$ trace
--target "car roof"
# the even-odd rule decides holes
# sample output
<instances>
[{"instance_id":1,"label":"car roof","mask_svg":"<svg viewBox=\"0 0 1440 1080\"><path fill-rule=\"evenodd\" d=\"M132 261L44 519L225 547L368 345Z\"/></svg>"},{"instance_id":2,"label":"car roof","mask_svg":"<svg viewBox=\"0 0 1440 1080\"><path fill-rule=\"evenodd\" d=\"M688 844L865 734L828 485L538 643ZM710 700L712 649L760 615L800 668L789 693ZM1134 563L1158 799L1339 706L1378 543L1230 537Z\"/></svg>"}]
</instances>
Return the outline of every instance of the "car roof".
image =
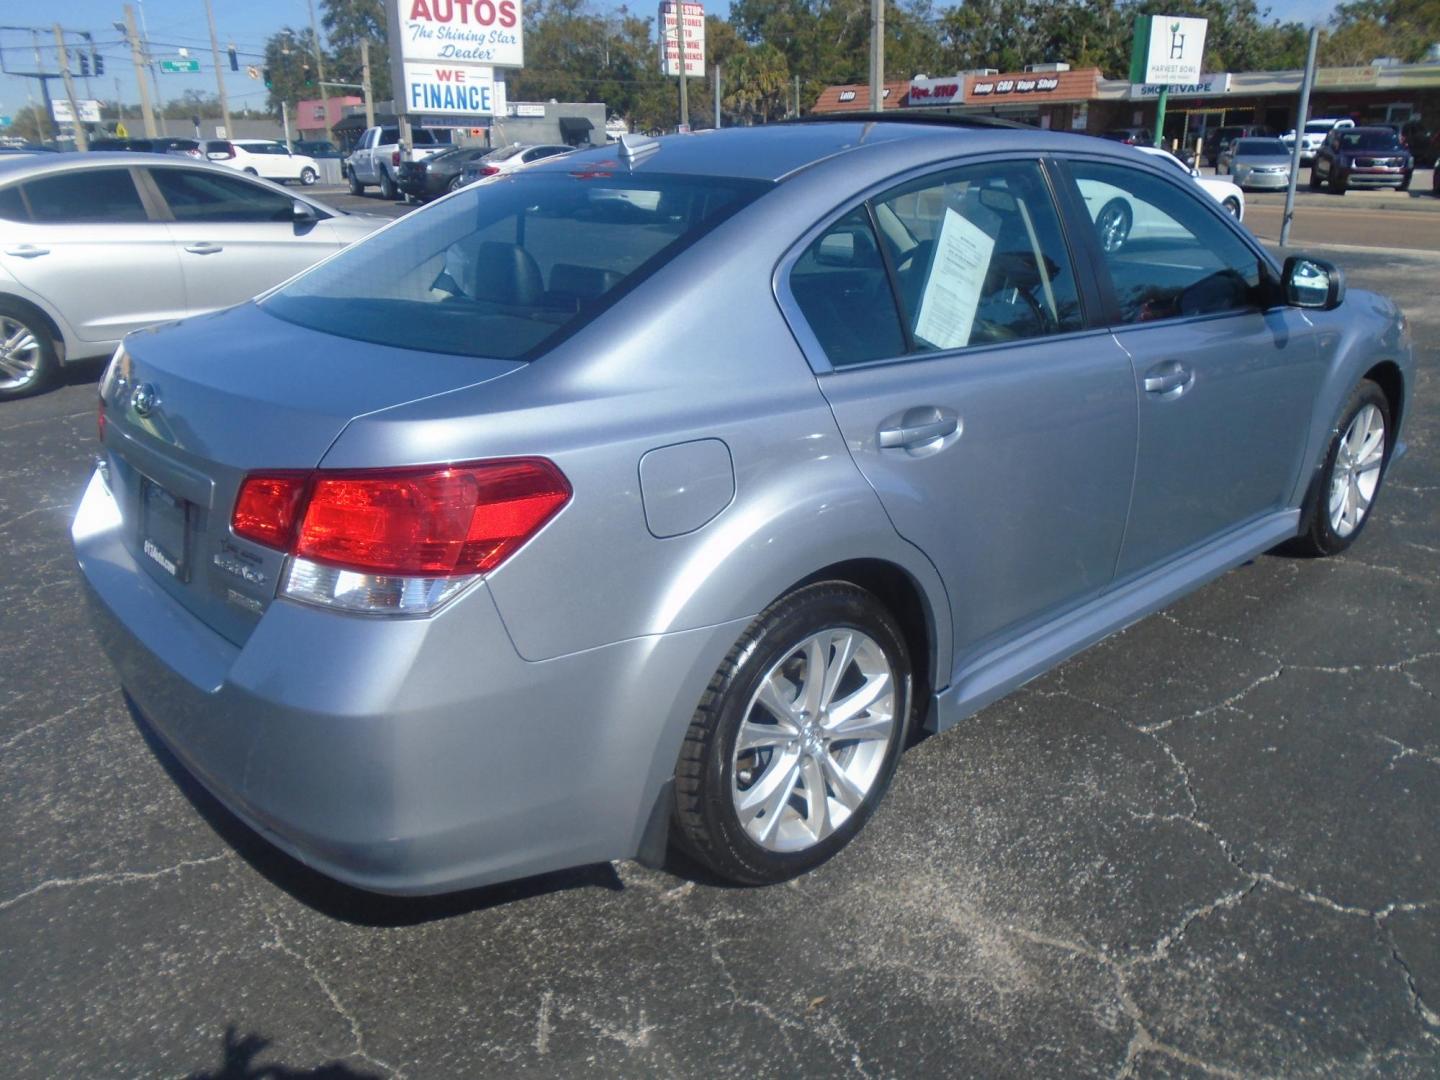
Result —
<instances>
[{"instance_id":1,"label":"car roof","mask_svg":"<svg viewBox=\"0 0 1440 1080\"><path fill-rule=\"evenodd\" d=\"M804 120L755 126L704 130L643 140L628 163L631 172L705 175L778 182L797 172L889 145L903 158L931 158L1020 150L1043 152L1065 150L1121 156L1128 148L1089 136L1052 132L1030 127L974 127L959 123L938 123L931 117L886 116L882 119ZM535 171L572 170L586 164L615 168L625 160L620 143L610 143L531 166Z\"/></svg>"}]
</instances>

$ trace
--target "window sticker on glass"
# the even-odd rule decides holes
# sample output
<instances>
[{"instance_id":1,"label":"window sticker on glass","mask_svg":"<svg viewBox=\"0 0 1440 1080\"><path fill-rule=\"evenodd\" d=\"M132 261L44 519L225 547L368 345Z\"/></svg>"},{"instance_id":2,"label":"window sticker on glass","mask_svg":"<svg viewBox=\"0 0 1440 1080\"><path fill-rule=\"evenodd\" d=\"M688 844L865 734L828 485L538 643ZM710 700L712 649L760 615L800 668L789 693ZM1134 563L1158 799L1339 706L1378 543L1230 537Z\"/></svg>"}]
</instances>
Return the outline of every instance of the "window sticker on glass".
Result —
<instances>
[{"instance_id":1,"label":"window sticker on glass","mask_svg":"<svg viewBox=\"0 0 1440 1080\"><path fill-rule=\"evenodd\" d=\"M935 251L934 262L922 296L914 332L917 339L938 349L958 348L969 344L983 286L988 273L995 240L952 208L947 207Z\"/></svg>"}]
</instances>

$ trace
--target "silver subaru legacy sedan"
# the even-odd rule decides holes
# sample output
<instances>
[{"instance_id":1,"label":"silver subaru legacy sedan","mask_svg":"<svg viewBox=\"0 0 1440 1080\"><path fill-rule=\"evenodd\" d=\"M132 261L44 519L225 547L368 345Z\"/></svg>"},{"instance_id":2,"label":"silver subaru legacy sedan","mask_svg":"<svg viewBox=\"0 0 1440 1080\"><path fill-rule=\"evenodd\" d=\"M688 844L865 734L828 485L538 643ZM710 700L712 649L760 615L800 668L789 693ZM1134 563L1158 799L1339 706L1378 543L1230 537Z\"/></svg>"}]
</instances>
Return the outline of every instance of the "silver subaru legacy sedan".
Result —
<instances>
[{"instance_id":1,"label":"silver subaru legacy sedan","mask_svg":"<svg viewBox=\"0 0 1440 1080\"><path fill-rule=\"evenodd\" d=\"M800 123L632 140L485 180L408 216L250 304L127 337L100 384L101 459L73 522L73 541L102 636L136 714L216 796L277 845L327 874L377 892L429 894L605 859L661 862L673 843L728 880L773 883L816 867L857 835L918 729L943 730L1076 652L1259 553L1285 543L1313 555L1340 552L1360 536L1401 440L1414 369L1407 322L1387 298L1345 288L1340 270L1314 257L1275 262L1217 203L1176 170L1081 135L889 120ZM1103 240L1099 223L1115 203L1132 226Z\"/></svg>"},{"instance_id":2,"label":"silver subaru legacy sedan","mask_svg":"<svg viewBox=\"0 0 1440 1080\"><path fill-rule=\"evenodd\" d=\"M110 355L124 335L134 329L235 304L272 287L387 223L385 218L344 212L228 169L179 158L133 153L64 153L0 161L0 401L41 391L54 379L63 363Z\"/></svg>"}]
</instances>

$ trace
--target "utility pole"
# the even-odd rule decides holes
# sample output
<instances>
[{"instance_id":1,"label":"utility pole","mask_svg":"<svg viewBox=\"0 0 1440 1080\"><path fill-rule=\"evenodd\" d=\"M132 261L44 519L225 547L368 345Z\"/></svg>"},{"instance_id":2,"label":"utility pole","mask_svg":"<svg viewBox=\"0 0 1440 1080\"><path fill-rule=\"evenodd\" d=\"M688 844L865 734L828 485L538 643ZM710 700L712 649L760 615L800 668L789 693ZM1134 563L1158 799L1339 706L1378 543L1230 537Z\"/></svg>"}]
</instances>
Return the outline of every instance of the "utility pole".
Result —
<instances>
[{"instance_id":1,"label":"utility pole","mask_svg":"<svg viewBox=\"0 0 1440 1080\"><path fill-rule=\"evenodd\" d=\"M53 29L57 44L60 70L70 107L75 135L76 148L82 152L88 150L88 141L83 123L81 119L78 101L69 67L68 54L61 25L55 22Z\"/></svg>"},{"instance_id":2,"label":"utility pole","mask_svg":"<svg viewBox=\"0 0 1440 1080\"><path fill-rule=\"evenodd\" d=\"M51 95L49 89L49 77L45 70L39 40L39 32L32 29L32 41L36 63L36 76L41 85L44 114L43 124L57 140L59 135L59 127L54 119Z\"/></svg>"},{"instance_id":3,"label":"utility pole","mask_svg":"<svg viewBox=\"0 0 1440 1080\"><path fill-rule=\"evenodd\" d=\"M721 99L722 95L722 66L717 63L714 70L714 120L715 126L718 130L722 125Z\"/></svg>"},{"instance_id":4,"label":"utility pole","mask_svg":"<svg viewBox=\"0 0 1440 1080\"><path fill-rule=\"evenodd\" d=\"M234 131L231 121L223 70L220 61L216 29L211 0L205 0L212 51L212 57L225 130L225 137L229 139L234 138ZM287 149L289 144L287 135Z\"/></svg>"},{"instance_id":5,"label":"utility pole","mask_svg":"<svg viewBox=\"0 0 1440 1080\"><path fill-rule=\"evenodd\" d=\"M325 86L326 82L323 56L320 43L313 0L307 0L314 48L320 86L322 91L322 97L326 95Z\"/></svg>"},{"instance_id":6,"label":"utility pole","mask_svg":"<svg viewBox=\"0 0 1440 1080\"><path fill-rule=\"evenodd\" d=\"M687 131L689 126L686 48L684 0L672 0L677 16L677 22L680 80L680 126Z\"/></svg>"},{"instance_id":7,"label":"utility pole","mask_svg":"<svg viewBox=\"0 0 1440 1080\"><path fill-rule=\"evenodd\" d=\"M885 0L872 0L872 30L870 68L870 112L881 112L884 107L884 34Z\"/></svg>"},{"instance_id":8,"label":"utility pole","mask_svg":"<svg viewBox=\"0 0 1440 1080\"><path fill-rule=\"evenodd\" d=\"M288 103L282 99L280 106L281 116L284 133L285 144L288 149L290 143L290 128L288 120ZM231 137L228 132L227 126L227 138Z\"/></svg>"},{"instance_id":9,"label":"utility pole","mask_svg":"<svg viewBox=\"0 0 1440 1080\"><path fill-rule=\"evenodd\" d=\"M1291 158L1291 166L1280 236L1280 247L1287 247L1294 211L1294 204L1305 124L1308 118L1310 96L1314 81L1319 28L1312 26L1309 39L1306 64L1303 76L1299 108L1295 125L1295 137Z\"/></svg>"},{"instance_id":10,"label":"utility pole","mask_svg":"<svg viewBox=\"0 0 1440 1080\"><path fill-rule=\"evenodd\" d=\"M368 38L362 38L360 45L362 64L362 90L366 113L366 123L367 129L375 126L375 121L371 73L369 45Z\"/></svg>"},{"instance_id":11,"label":"utility pole","mask_svg":"<svg viewBox=\"0 0 1440 1080\"><path fill-rule=\"evenodd\" d=\"M155 117L145 79L145 60L135 22L134 8L127 3L124 7L125 20L124 29L131 48L133 65L135 69L146 136L153 139L158 133Z\"/></svg>"}]
</instances>

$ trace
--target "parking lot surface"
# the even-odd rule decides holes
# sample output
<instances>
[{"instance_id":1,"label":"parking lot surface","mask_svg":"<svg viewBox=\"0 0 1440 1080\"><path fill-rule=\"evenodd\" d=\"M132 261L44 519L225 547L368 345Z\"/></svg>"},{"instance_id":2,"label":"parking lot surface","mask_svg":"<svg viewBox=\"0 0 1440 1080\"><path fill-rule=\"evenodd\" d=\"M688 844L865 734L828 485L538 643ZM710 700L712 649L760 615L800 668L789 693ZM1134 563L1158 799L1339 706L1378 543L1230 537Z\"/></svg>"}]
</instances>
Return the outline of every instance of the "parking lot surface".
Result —
<instances>
[{"instance_id":1,"label":"parking lot surface","mask_svg":"<svg viewBox=\"0 0 1440 1080\"><path fill-rule=\"evenodd\" d=\"M783 887L745 891L620 863L450 897L401 901L359 894L310 873L237 824L141 735L88 629L65 529L94 457L96 365L74 371L60 390L0 408L0 539L9 558L0 590L0 971L0 1038L9 1075L246 1077L705 1076L1434 1076L1440 1073L1440 488L1439 255L1332 249L1353 285L1389 291L1408 311L1421 357L1408 457L1393 469L1368 532L1347 556L1315 562L1267 555L1094 649L905 756L890 795L861 837L820 871Z\"/></svg>"}]
</instances>

